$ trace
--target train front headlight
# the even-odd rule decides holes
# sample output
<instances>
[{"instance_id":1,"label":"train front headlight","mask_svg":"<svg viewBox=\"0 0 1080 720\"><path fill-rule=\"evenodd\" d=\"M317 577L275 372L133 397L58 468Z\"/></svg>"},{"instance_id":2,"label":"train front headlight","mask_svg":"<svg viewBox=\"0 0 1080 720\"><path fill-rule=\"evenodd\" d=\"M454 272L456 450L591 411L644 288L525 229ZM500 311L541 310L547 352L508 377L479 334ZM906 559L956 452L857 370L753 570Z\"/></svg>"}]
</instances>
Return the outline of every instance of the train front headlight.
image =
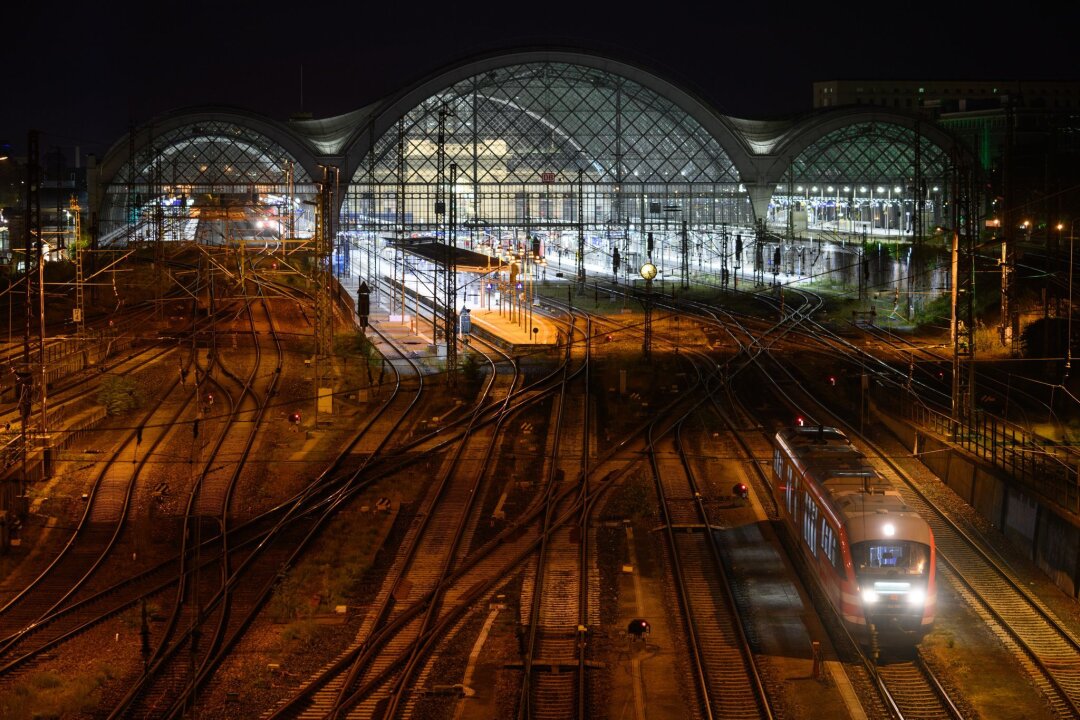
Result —
<instances>
[{"instance_id":1,"label":"train front headlight","mask_svg":"<svg viewBox=\"0 0 1080 720\"><path fill-rule=\"evenodd\" d=\"M871 604L875 603L878 599L878 593L872 589L869 588L862 590L862 597L863 601L867 604Z\"/></svg>"},{"instance_id":2,"label":"train front headlight","mask_svg":"<svg viewBox=\"0 0 1080 720\"><path fill-rule=\"evenodd\" d=\"M913 589L908 593L907 600L910 605L921 606L925 601L925 592L919 589Z\"/></svg>"}]
</instances>

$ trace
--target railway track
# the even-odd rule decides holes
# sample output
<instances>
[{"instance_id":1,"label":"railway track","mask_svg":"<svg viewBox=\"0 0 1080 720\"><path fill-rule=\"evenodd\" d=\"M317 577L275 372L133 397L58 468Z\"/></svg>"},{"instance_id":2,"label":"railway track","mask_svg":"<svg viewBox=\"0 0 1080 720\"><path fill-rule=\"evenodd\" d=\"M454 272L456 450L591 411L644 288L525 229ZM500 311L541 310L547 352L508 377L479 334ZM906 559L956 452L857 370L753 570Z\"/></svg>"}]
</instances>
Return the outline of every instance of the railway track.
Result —
<instances>
[{"instance_id":1,"label":"railway track","mask_svg":"<svg viewBox=\"0 0 1080 720\"><path fill-rule=\"evenodd\" d=\"M883 710L897 718L924 717L958 718L962 717L940 681L927 666L917 663L889 665L883 671L858 650L858 646L846 633L838 621L830 625L842 636L849 653L859 657L860 666L848 665L849 675L853 671L876 688L880 696ZM816 304L792 312L785 318L789 328L782 331L778 325L768 331L772 338L767 345L757 333L730 316L724 326L747 360L734 370L752 372L752 368L759 368L771 359L770 347L781 338L786 337L815 310ZM764 488L769 485L763 468L769 466L767 461L758 462L757 457L771 457L771 444L768 437L762 432L756 450L747 445L742 432L734 432L735 426L744 426L755 435L764 430L732 397L732 410L724 411L716 406L721 418L727 419L731 413L741 421L726 420L735 440L754 469L759 487ZM788 556L798 560L794 541L787 541ZM778 381L767 371L761 371L761 377L772 384ZM816 593L821 605L830 608L821 612L833 613L832 608ZM720 321L709 309L698 308L713 316L713 321ZM771 517L779 518L773 506ZM744 335L745 340L739 338L737 332Z\"/></svg>"},{"instance_id":2,"label":"railway track","mask_svg":"<svg viewBox=\"0 0 1080 720\"><path fill-rule=\"evenodd\" d=\"M358 432L333 465L328 476L321 477L300 494L247 524L244 541L236 543L233 549L238 552L237 564L254 546L257 553L265 546L273 545L273 533L281 531L286 525L306 522L305 513L331 512L325 509L360 491L368 482L388 472L392 472L392 468L375 469L369 480L357 483L357 479L377 453L361 453L362 460L358 468L352 458L357 447L377 433L369 432L382 415L398 413L402 419L412 410L419 398L419 393L402 387L399 380L392 395ZM141 601L153 599L175 585L178 559L173 558L103 590L93 596L53 612L35 624L34 631L53 626L56 640L44 642L24 652L17 660L18 666L31 661L39 654L90 629L107 618L134 607ZM398 461L390 454L388 462L400 465L414 462L426 452L419 447L426 444L438 449L438 443L431 437L416 440ZM216 562L207 542L202 554L204 564L207 568ZM400 420L385 429L382 436L384 445L396 432ZM276 565L272 558L264 563L270 568L280 567L284 561ZM333 471L333 467L351 469Z\"/></svg>"},{"instance_id":3,"label":"railway track","mask_svg":"<svg viewBox=\"0 0 1080 720\"><path fill-rule=\"evenodd\" d=\"M952 702L949 692L945 690L936 674L917 656L911 660L894 660L876 665L874 669L877 681L887 689L890 710L899 718L922 719L960 720L963 716Z\"/></svg>"},{"instance_id":4,"label":"railway track","mask_svg":"<svg viewBox=\"0 0 1080 720\"><path fill-rule=\"evenodd\" d=\"M313 697L305 711L303 697L295 697L274 716L320 717L324 715L367 717L385 702L385 713L392 715L400 708L406 711L411 704L410 679L422 661L422 647L430 642L430 628L436 625L443 627L450 621L445 607L458 608L464 594L461 580L450 580L468 544L467 536L476 524L473 501L479 491L492 457L500 426L510 413L498 414L492 432L478 437L479 448L470 451L467 431L451 458L445 459L440 482L433 486L419 516L425 520L413 526L399 550L399 556L353 646L309 684L304 693ZM408 603L414 596L425 596L426 610L417 614ZM516 368L504 397L507 408L519 378ZM492 373L489 392L498 374ZM376 654L371 651L377 646L382 649Z\"/></svg>"},{"instance_id":5,"label":"railway track","mask_svg":"<svg viewBox=\"0 0 1080 720\"><path fill-rule=\"evenodd\" d=\"M4 675L19 666L11 664L16 656L23 653L24 644L33 636L34 642L47 644L70 629L70 623L45 629L43 620L72 602L107 561L123 530L134 486L152 451L166 441L169 431L189 407L188 400L176 392L179 385L177 380L160 395L156 404L142 415L137 426L128 430L116 445L99 471L87 498L87 506L75 530L60 551L44 569L0 609L0 659L4 664ZM132 465L142 441L148 442L141 460ZM69 621L79 625L86 620L85 615L78 615Z\"/></svg>"},{"instance_id":6,"label":"railway track","mask_svg":"<svg viewBox=\"0 0 1080 720\"><path fill-rule=\"evenodd\" d=\"M868 455L883 466L882 471L901 490L906 502L931 524L938 547L938 556L949 572L942 573L991 625L1006 633L1022 667L1027 667L1035 682L1059 715L1065 717L1078 715L1076 701L1079 645L1075 636L1036 598L1026 591L1004 562L973 533L965 530L921 491L917 484L886 451L862 437L848 424L828 411L812 396L803 390L802 378L791 377L793 381L777 392L790 406L822 422L834 422L869 447ZM901 663L879 666L877 678L886 694L886 703L902 716L960 717L956 703L944 689L942 682L922 663ZM790 370L776 363L772 373L763 368L763 377L773 377L777 371L790 374Z\"/></svg>"},{"instance_id":7,"label":"railway track","mask_svg":"<svg viewBox=\"0 0 1080 720\"><path fill-rule=\"evenodd\" d=\"M259 428L280 375L283 353L267 303L246 301L237 316L245 315L255 354L244 378L221 364L223 379L212 382L222 391L216 395L205 389L211 384L207 369L197 376L195 389L207 427L220 426L209 448L194 447L202 469L188 498L180 557L180 579L170 615L155 650L148 656L144 674L113 711L111 717L155 717L172 713L177 706L184 708L193 700L194 692L188 690L209 653L221 643L230 623L229 548L229 506L233 488L256 439ZM220 548L210 548L218 563L202 564L203 536L218 541ZM215 332L209 357L220 363L224 349L217 345ZM270 346L271 368L263 367L263 338ZM265 318L262 333L255 318L255 308L261 308ZM183 643L174 641L177 633L187 637L187 653L178 652ZM229 406L215 418L216 407ZM234 463L219 462L231 454ZM213 603L215 597L221 595L221 602Z\"/></svg>"},{"instance_id":8,"label":"railway track","mask_svg":"<svg viewBox=\"0 0 1080 720\"><path fill-rule=\"evenodd\" d=\"M571 383L569 358L575 344L573 323L569 326L563 380L556 403L557 411L552 433L551 462L546 469L546 509L541 530L543 539L536 558L530 561L521 592L519 627L525 629L522 658L522 679L518 705L519 718L581 718L590 716L587 633L589 628L599 624L599 606L595 602L590 580L591 552L588 505L583 502L576 523L556 530L551 523L561 512L552 497L566 491L564 505L580 502L587 492L586 479L589 473L589 363L591 351L591 321L586 315L582 331L583 363L580 374L584 387L582 395L567 393ZM569 310L569 318L582 316ZM575 496L573 486L581 487Z\"/></svg>"},{"instance_id":9,"label":"railway track","mask_svg":"<svg viewBox=\"0 0 1080 720\"><path fill-rule=\"evenodd\" d=\"M426 633L418 636L400 653L392 653L389 664L357 688L338 710L326 712L325 717L343 716L349 708L388 683L394 683L401 667L407 667L411 658L421 656L433 649L475 601L488 595L526 562L550 533L578 520L584 508L588 507L631 466L621 459L618 471L612 471L588 484L589 495L567 505L566 498L581 496L580 489L572 484L562 488L547 502L534 502L528 511L519 515L509 527L469 554L443 582L447 585L437 620L428 629ZM438 596L433 592L417 598L397 615L392 623L369 640L364 651L372 658L386 655L381 650L382 644L395 636L395 630L415 621ZM295 717L301 714L309 696L324 681L317 678L308 682L295 698L276 710L271 717ZM604 453L594 466L593 475L616 455L630 457L641 450L637 444ZM353 656L339 659L322 677L330 677L354 662ZM554 506L560 515L543 531L542 518ZM639 436L646 430L643 424L629 436ZM379 711L393 715L393 707L388 705ZM522 402L535 402L536 398L532 397ZM310 717L320 716L316 711Z\"/></svg>"},{"instance_id":10,"label":"railway track","mask_svg":"<svg viewBox=\"0 0 1080 720\"><path fill-rule=\"evenodd\" d=\"M883 472L903 494L906 502L930 524L938 550L938 556L951 571L954 586L991 625L1006 631L1021 666L1026 668L1042 693L1061 716L1080 716L1080 643L1075 633L1050 611L1043 602L1027 591L1005 561L972 530L964 528L925 493L907 471L885 450L859 433L841 418L822 406L808 393L802 392L802 407L818 405L826 417L844 428L868 448L867 454L881 465Z\"/></svg>"},{"instance_id":11,"label":"railway track","mask_svg":"<svg viewBox=\"0 0 1080 720\"><path fill-rule=\"evenodd\" d=\"M699 704L693 709L696 717L773 717L763 684L756 670L753 653L745 636L737 607L727 581L721 554L703 500L703 494L682 442L682 423L704 402L703 398L694 402L692 408L674 413L678 419L658 420L649 425L646 445L659 497L669 564L672 568L690 650L690 662ZM559 699L566 696L568 682L561 677L559 686L543 689ZM623 325L621 330L636 333L638 328ZM693 395L693 388L683 388L680 395ZM711 360L701 364L708 369L715 366ZM666 433L674 435L670 440L660 440ZM554 712L565 712L565 703ZM699 368L696 372L700 379L704 372ZM705 380L698 379L699 391Z\"/></svg>"},{"instance_id":12,"label":"railway track","mask_svg":"<svg viewBox=\"0 0 1080 720\"><path fill-rule=\"evenodd\" d=\"M661 493L661 505L672 509L665 519L671 553L681 558L676 566L682 573L681 582L677 583L684 607L694 625L708 702L703 716L731 718L773 717L773 712L752 648L744 630L746 622L731 584L727 563L703 498L711 494L698 479L698 474L687 450L684 434L685 418L676 426L673 441L677 463L668 462L662 475L656 452L652 454L654 470ZM677 532L681 523L686 525L688 532Z\"/></svg>"}]
</instances>

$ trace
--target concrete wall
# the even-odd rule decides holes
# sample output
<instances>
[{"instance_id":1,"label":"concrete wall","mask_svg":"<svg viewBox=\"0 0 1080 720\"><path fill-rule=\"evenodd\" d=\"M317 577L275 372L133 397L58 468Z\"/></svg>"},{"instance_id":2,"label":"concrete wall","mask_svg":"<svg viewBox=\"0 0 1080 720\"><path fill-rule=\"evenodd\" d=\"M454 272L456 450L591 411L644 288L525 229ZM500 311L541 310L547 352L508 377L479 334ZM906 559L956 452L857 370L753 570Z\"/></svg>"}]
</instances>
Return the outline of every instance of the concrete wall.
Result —
<instances>
[{"instance_id":1,"label":"concrete wall","mask_svg":"<svg viewBox=\"0 0 1080 720\"><path fill-rule=\"evenodd\" d=\"M949 487L1004 534L1011 543L1025 553L1064 591L1074 598L1080 597L1080 529L1075 518L1069 517L1055 507L1042 503L1036 496L1000 470L961 450L957 449L934 437L930 437L908 424L875 409L876 419L910 448L918 452L920 461Z\"/></svg>"}]
</instances>

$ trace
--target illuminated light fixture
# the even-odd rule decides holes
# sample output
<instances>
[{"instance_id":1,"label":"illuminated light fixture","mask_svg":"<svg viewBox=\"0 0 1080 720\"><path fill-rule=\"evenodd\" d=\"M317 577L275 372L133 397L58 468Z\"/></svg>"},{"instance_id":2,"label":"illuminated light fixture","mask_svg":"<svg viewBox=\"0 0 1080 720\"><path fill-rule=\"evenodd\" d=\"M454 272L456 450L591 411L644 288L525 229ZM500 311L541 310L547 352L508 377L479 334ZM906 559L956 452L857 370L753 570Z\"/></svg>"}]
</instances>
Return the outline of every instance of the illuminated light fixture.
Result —
<instances>
[{"instance_id":1,"label":"illuminated light fixture","mask_svg":"<svg viewBox=\"0 0 1080 720\"><path fill-rule=\"evenodd\" d=\"M833 186L828 186L827 189L828 192L833 192L834 190Z\"/></svg>"},{"instance_id":2,"label":"illuminated light fixture","mask_svg":"<svg viewBox=\"0 0 1080 720\"><path fill-rule=\"evenodd\" d=\"M893 189L894 192L901 192L901 187L897 186L896 185Z\"/></svg>"},{"instance_id":3,"label":"illuminated light fixture","mask_svg":"<svg viewBox=\"0 0 1080 720\"><path fill-rule=\"evenodd\" d=\"M803 187L801 186L797 186L796 191L799 192L803 192Z\"/></svg>"},{"instance_id":4,"label":"illuminated light fixture","mask_svg":"<svg viewBox=\"0 0 1080 720\"><path fill-rule=\"evenodd\" d=\"M937 192L939 191L939 187L935 186L931 188L933 192Z\"/></svg>"},{"instance_id":5,"label":"illuminated light fixture","mask_svg":"<svg viewBox=\"0 0 1080 720\"><path fill-rule=\"evenodd\" d=\"M880 193L885 192L885 188L879 186L876 191Z\"/></svg>"},{"instance_id":6,"label":"illuminated light fixture","mask_svg":"<svg viewBox=\"0 0 1080 720\"><path fill-rule=\"evenodd\" d=\"M876 591L868 588L862 591L862 598L865 604L870 604L875 603L878 599L878 595Z\"/></svg>"},{"instance_id":7,"label":"illuminated light fixture","mask_svg":"<svg viewBox=\"0 0 1080 720\"><path fill-rule=\"evenodd\" d=\"M889 537L893 537L895 534L895 526L891 523L886 523L882 529L885 536Z\"/></svg>"},{"instance_id":8,"label":"illuminated light fixture","mask_svg":"<svg viewBox=\"0 0 1080 720\"><path fill-rule=\"evenodd\" d=\"M916 589L908 592L907 599L910 605L920 605L924 603L925 599L925 593L921 590Z\"/></svg>"},{"instance_id":9,"label":"illuminated light fixture","mask_svg":"<svg viewBox=\"0 0 1080 720\"><path fill-rule=\"evenodd\" d=\"M819 187L815 186L810 189L814 192L817 192Z\"/></svg>"},{"instance_id":10,"label":"illuminated light fixture","mask_svg":"<svg viewBox=\"0 0 1080 720\"><path fill-rule=\"evenodd\" d=\"M867 192L867 188L865 186L860 188L860 192L864 192L863 193Z\"/></svg>"},{"instance_id":11,"label":"illuminated light fixture","mask_svg":"<svg viewBox=\"0 0 1080 720\"><path fill-rule=\"evenodd\" d=\"M846 186L843 188L844 192L849 192L850 190L851 189L847 186Z\"/></svg>"}]
</instances>

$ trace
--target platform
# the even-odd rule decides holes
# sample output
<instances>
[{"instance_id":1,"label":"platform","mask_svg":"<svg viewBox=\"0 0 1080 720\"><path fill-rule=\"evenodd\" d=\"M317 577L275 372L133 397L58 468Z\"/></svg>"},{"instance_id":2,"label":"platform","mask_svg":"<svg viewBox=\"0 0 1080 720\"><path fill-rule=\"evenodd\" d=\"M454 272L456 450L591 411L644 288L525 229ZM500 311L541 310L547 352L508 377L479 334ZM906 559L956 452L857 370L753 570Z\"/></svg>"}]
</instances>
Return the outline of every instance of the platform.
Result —
<instances>
[{"instance_id":1,"label":"platform","mask_svg":"<svg viewBox=\"0 0 1080 720\"><path fill-rule=\"evenodd\" d=\"M559 341L559 330L555 323L549 318L536 311L539 309L534 307L530 318L528 312L522 312L520 319L516 313L511 320L509 313L481 308L469 309L472 320L472 333L511 351L523 351L555 348Z\"/></svg>"},{"instance_id":2,"label":"platform","mask_svg":"<svg viewBox=\"0 0 1080 720\"><path fill-rule=\"evenodd\" d=\"M417 326L410 315L406 315L403 323L400 315L391 315L383 311L371 315L370 323L399 350L403 352L412 360L416 362L424 374L439 373L443 368L439 361L441 357L432 338L432 330L430 322ZM407 361L397 358L394 352L388 347L380 347L379 351L385 357L390 358L391 364L401 364L403 368L408 365ZM377 337L369 334L378 348L383 342Z\"/></svg>"},{"instance_id":3,"label":"platform","mask_svg":"<svg viewBox=\"0 0 1080 720\"><path fill-rule=\"evenodd\" d=\"M498 346L511 353L547 350L556 347L560 338L559 328L551 319L537 312L538 308L534 308L530 326L537 331L531 334L528 313L523 313L520 320L515 312L512 320L509 313L479 308L470 308L472 335ZM433 338L432 326L430 319L421 319L418 323L413 315L388 314L382 306L370 318L370 322L395 345L420 364L425 373L442 371L440 360L445 360L445 348L442 343L436 344ZM384 355L394 355L385 348Z\"/></svg>"}]
</instances>

